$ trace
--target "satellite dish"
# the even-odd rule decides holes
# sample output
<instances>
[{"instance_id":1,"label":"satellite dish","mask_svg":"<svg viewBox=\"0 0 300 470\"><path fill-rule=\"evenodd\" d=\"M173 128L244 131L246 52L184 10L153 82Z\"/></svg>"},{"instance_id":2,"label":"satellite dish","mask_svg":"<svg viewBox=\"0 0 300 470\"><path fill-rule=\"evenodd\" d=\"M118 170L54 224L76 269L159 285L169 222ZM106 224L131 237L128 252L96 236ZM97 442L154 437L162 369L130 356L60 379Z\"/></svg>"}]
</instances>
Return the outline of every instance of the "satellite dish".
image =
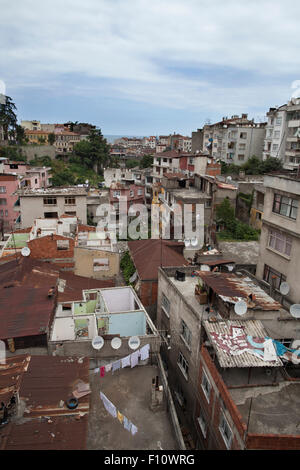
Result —
<instances>
[{"instance_id":1,"label":"satellite dish","mask_svg":"<svg viewBox=\"0 0 300 470\"><path fill-rule=\"evenodd\" d=\"M22 256L26 256L25 257L29 256L31 251L30 250L28 247L23 247L21 251Z\"/></svg>"},{"instance_id":2,"label":"satellite dish","mask_svg":"<svg viewBox=\"0 0 300 470\"><path fill-rule=\"evenodd\" d=\"M128 341L128 345L130 349L135 350L140 346L140 340L138 336L133 336L131 337L130 337Z\"/></svg>"},{"instance_id":3,"label":"satellite dish","mask_svg":"<svg viewBox=\"0 0 300 470\"><path fill-rule=\"evenodd\" d=\"M230 272L233 270L234 266L232 265L226 265L228 269L229 273Z\"/></svg>"},{"instance_id":4,"label":"satellite dish","mask_svg":"<svg viewBox=\"0 0 300 470\"><path fill-rule=\"evenodd\" d=\"M293 304L295 305L291 305L290 310L290 314L295 318L300 318L300 304Z\"/></svg>"},{"instance_id":5,"label":"satellite dish","mask_svg":"<svg viewBox=\"0 0 300 470\"><path fill-rule=\"evenodd\" d=\"M231 175L230 177L229 175L226 179L227 181L231 181L232 179Z\"/></svg>"},{"instance_id":6,"label":"satellite dish","mask_svg":"<svg viewBox=\"0 0 300 470\"><path fill-rule=\"evenodd\" d=\"M198 242L198 240L196 237L191 240L191 245L193 246L197 246Z\"/></svg>"},{"instance_id":7,"label":"satellite dish","mask_svg":"<svg viewBox=\"0 0 300 470\"><path fill-rule=\"evenodd\" d=\"M92 341L92 345L94 349L99 350L104 346L104 340L101 336L97 336L95 337L94 337Z\"/></svg>"},{"instance_id":8,"label":"satellite dish","mask_svg":"<svg viewBox=\"0 0 300 470\"><path fill-rule=\"evenodd\" d=\"M191 244L191 240L190 239L186 239L184 240L185 246L185 247L189 247Z\"/></svg>"},{"instance_id":9,"label":"satellite dish","mask_svg":"<svg viewBox=\"0 0 300 470\"><path fill-rule=\"evenodd\" d=\"M120 348L122 344L122 340L118 337L116 337L111 340L111 347L116 350Z\"/></svg>"},{"instance_id":10,"label":"satellite dish","mask_svg":"<svg viewBox=\"0 0 300 470\"><path fill-rule=\"evenodd\" d=\"M290 287L288 283L287 282L283 282L282 284L281 282L280 289L280 293L283 295L287 295L289 293Z\"/></svg>"},{"instance_id":11,"label":"satellite dish","mask_svg":"<svg viewBox=\"0 0 300 470\"><path fill-rule=\"evenodd\" d=\"M234 307L234 310L237 315L244 315L247 311L247 305L245 301L241 300L236 303Z\"/></svg>"}]
</instances>

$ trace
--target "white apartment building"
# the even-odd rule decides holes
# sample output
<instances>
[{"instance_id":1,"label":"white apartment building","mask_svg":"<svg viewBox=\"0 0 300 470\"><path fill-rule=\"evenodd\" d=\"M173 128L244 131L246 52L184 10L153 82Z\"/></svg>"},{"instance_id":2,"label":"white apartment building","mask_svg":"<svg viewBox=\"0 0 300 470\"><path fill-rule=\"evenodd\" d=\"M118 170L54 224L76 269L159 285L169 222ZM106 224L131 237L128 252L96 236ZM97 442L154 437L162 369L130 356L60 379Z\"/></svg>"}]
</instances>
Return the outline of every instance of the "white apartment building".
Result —
<instances>
[{"instance_id":1,"label":"white apartment building","mask_svg":"<svg viewBox=\"0 0 300 470\"><path fill-rule=\"evenodd\" d=\"M263 157L263 161L271 157L278 158L283 161L284 159L286 139L286 104L277 108L271 108L267 114L268 119L266 129L266 134L264 144Z\"/></svg>"},{"instance_id":2,"label":"white apartment building","mask_svg":"<svg viewBox=\"0 0 300 470\"><path fill-rule=\"evenodd\" d=\"M220 122L203 126L203 152L208 151L212 157L222 160L227 163L232 163L238 165L244 164L248 159L254 155L262 159L266 123L255 123L254 120L249 120L247 114L242 114L241 117L234 115L229 119L224 117Z\"/></svg>"}]
</instances>

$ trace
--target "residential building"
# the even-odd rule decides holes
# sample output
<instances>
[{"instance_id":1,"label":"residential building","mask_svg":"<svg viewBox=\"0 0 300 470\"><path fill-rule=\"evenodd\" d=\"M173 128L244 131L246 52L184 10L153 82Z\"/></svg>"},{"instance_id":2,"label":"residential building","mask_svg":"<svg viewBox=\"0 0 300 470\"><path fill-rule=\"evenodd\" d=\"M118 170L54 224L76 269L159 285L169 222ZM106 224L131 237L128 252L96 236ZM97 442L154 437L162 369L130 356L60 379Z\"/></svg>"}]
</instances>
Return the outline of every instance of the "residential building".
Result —
<instances>
[{"instance_id":1,"label":"residential building","mask_svg":"<svg viewBox=\"0 0 300 470\"><path fill-rule=\"evenodd\" d=\"M118 358L128 356L128 341L131 336L139 336L141 347L146 344L150 345L151 354L158 353L160 349L160 336L141 302L132 288L128 286L111 288L82 290L82 297L80 301L72 302L58 302L52 326L49 332L49 352L59 349L59 355L81 355L97 358ZM98 335L102 336L105 342L101 350L96 351L92 345L92 339ZM115 335L121 339L121 347L112 351L111 340Z\"/></svg>"},{"instance_id":2,"label":"residential building","mask_svg":"<svg viewBox=\"0 0 300 470\"><path fill-rule=\"evenodd\" d=\"M128 246L129 252L136 269L135 288L138 295L150 316L154 322L156 317L157 297L158 275L158 268L161 266L183 266L188 264L183 255L184 244L168 240L148 239L150 240L143 240L129 241Z\"/></svg>"},{"instance_id":3,"label":"residential building","mask_svg":"<svg viewBox=\"0 0 300 470\"><path fill-rule=\"evenodd\" d=\"M159 268L158 279L157 326L164 338L161 354L167 368L170 387L175 400L176 408L179 418L192 435L197 448L226 448L217 428L221 426L220 397L224 396L222 386L216 373L206 366L207 360L206 349L213 344L208 342L206 331L208 330L226 334L226 324L240 325L240 321L252 328L245 330L246 334L264 338L271 335L273 339L284 344L289 337L289 344L300 336L296 330L297 320L291 321L291 317L281 304L269 296L259 285L255 278L249 274L233 273L231 260L214 260L210 267L210 256L204 254L199 261L200 272L196 266ZM223 355L224 361L216 367L218 374L223 366L225 376L233 379L234 388L241 384L243 389L249 378L249 374L253 371L251 383L258 387L265 374L265 368L268 364L255 358L241 366L240 356ZM234 310L235 303L242 298L247 305L247 312L242 317L237 315ZM248 367L247 373L238 378L239 371L235 371L237 375L230 375L229 367ZM237 436L238 445L232 440L228 448L244 448L241 438ZM252 367L261 366L262 378L257 380ZM227 415L232 410L226 401L225 418L229 419ZM206 263L209 268L220 266L220 271L203 268ZM254 420L251 433L259 432ZM279 359L272 366L281 367L283 363ZM203 442L207 430L208 442ZM204 433L201 440L201 426ZM230 417L229 426L233 423ZM275 391L280 391L280 385ZM295 370L291 367L291 373ZM274 381L274 375L270 381ZM269 383L268 378L265 383Z\"/></svg>"},{"instance_id":4,"label":"residential building","mask_svg":"<svg viewBox=\"0 0 300 470\"><path fill-rule=\"evenodd\" d=\"M254 120L249 120L247 114L242 114L241 117L234 115L229 119L225 117L221 121L214 124L206 124L203 128L203 151L208 151L211 156L227 163L233 163L237 165L243 165L248 159L254 155L261 159L262 157L265 134L266 123L255 123Z\"/></svg>"},{"instance_id":5,"label":"residential building","mask_svg":"<svg viewBox=\"0 0 300 470\"><path fill-rule=\"evenodd\" d=\"M192 132L192 153L198 153L196 152L202 153L203 149L203 130L201 129L197 129L197 131Z\"/></svg>"},{"instance_id":6,"label":"residential building","mask_svg":"<svg viewBox=\"0 0 300 470\"><path fill-rule=\"evenodd\" d=\"M271 157L274 158L278 158L282 161L284 161L285 157L286 137L286 105L283 105L277 108L270 108L267 114L268 119L266 129L266 133L264 142L263 161Z\"/></svg>"},{"instance_id":7,"label":"residential building","mask_svg":"<svg viewBox=\"0 0 300 470\"><path fill-rule=\"evenodd\" d=\"M21 122L21 126L26 130L33 131L38 131L42 130L40 121L35 120L31 121L22 120Z\"/></svg>"},{"instance_id":8,"label":"residential building","mask_svg":"<svg viewBox=\"0 0 300 470\"><path fill-rule=\"evenodd\" d=\"M52 183L51 167L28 167L24 176L20 182L20 188L29 188L31 189L48 188Z\"/></svg>"},{"instance_id":9,"label":"residential building","mask_svg":"<svg viewBox=\"0 0 300 470\"><path fill-rule=\"evenodd\" d=\"M250 211L250 225L254 228L258 230L261 230L262 226L262 220L264 208L264 206L265 186L262 184L254 186L252 204Z\"/></svg>"},{"instance_id":10,"label":"residential building","mask_svg":"<svg viewBox=\"0 0 300 470\"><path fill-rule=\"evenodd\" d=\"M132 184L127 185L123 183L112 183L110 187L110 203L115 209L118 220L119 210L119 201L120 197L127 197L127 214L130 207L134 204L144 204L144 188L142 185Z\"/></svg>"},{"instance_id":11,"label":"residential building","mask_svg":"<svg viewBox=\"0 0 300 470\"><path fill-rule=\"evenodd\" d=\"M74 187L66 187L34 189L19 189L16 193L19 197L19 209L21 213L21 228L31 227L33 225L36 218L53 218L58 219L64 214L76 217L80 220L81 223L86 224L87 220L87 192L86 188Z\"/></svg>"},{"instance_id":12,"label":"residential building","mask_svg":"<svg viewBox=\"0 0 300 470\"><path fill-rule=\"evenodd\" d=\"M18 221L20 215L20 211L16 211L16 205L18 198L15 193L19 186L19 181L17 175L1 173L0 176L0 232L8 232L14 229L15 225Z\"/></svg>"},{"instance_id":13,"label":"residential building","mask_svg":"<svg viewBox=\"0 0 300 470\"><path fill-rule=\"evenodd\" d=\"M262 280L268 286L278 291L282 282L288 282L290 290L287 296L292 303L300 303L299 285L300 279L300 269L298 261L300 251L300 216L298 207L300 198L300 181L297 177L283 174L276 175L266 175L264 179L265 192L264 199L264 206L260 242L260 256L258 262L256 275L258 279Z\"/></svg>"},{"instance_id":14,"label":"residential building","mask_svg":"<svg viewBox=\"0 0 300 470\"><path fill-rule=\"evenodd\" d=\"M58 153L68 153L73 151L74 145L82 140L80 134L63 129L64 130L55 128L55 140L54 145Z\"/></svg>"},{"instance_id":15,"label":"residential building","mask_svg":"<svg viewBox=\"0 0 300 470\"><path fill-rule=\"evenodd\" d=\"M26 129L25 132L25 136L30 144L37 144L48 143L48 140L49 132L44 130L30 130Z\"/></svg>"}]
</instances>

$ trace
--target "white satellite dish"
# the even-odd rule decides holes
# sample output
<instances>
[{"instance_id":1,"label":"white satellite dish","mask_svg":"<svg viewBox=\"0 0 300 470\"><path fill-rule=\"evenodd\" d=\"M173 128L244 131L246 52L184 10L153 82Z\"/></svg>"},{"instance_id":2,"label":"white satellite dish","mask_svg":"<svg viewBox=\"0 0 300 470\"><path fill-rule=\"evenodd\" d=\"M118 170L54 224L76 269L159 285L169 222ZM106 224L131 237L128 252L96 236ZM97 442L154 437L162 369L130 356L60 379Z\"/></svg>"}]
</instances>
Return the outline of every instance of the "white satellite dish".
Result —
<instances>
[{"instance_id":1,"label":"white satellite dish","mask_svg":"<svg viewBox=\"0 0 300 470\"><path fill-rule=\"evenodd\" d=\"M138 336L133 336L131 337L130 337L128 341L128 345L130 349L135 350L140 346L140 340Z\"/></svg>"},{"instance_id":2,"label":"white satellite dish","mask_svg":"<svg viewBox=\"0 0 300 470\"><path fill-rule=\"evenodd\" d=\"M234 310L237 315L244 315L247 311L247 305L245 301L241 300L236 303L234 307Z\"/></svg>"},{"instance_id":3,"label":"white satellite dish","mask_svg":"<svg viewBox=\"0 0 300 470\"><path fill-rule=\"evenodd\" d=\"M111 340L111 347L116 350L120 348L122 344L122 340L118 337L116 337Z\"/></svg>"},{"instance_id":4,"label":"white satellite dish","mask_svg":"<svg viewBox=\"0 0 300 470\"><path fill-rule=\"evenodd\" d=\"M94 349L99 350L104 346L104 340L101 336L97 336L95 337L94 337L92 341L92 345Z\"/></svg>"},{"instance_id":5,"label":"white satellite dish","mask_svg":"<svg viewBox=\"0 0 300 470\"><path fill-rule=\"evenodd\" d=\"M231 175L230 177L229 175L226 179L227 181L231 181L232 179Z\"/></svg>"},{"instance_id":6,"label":"white satellite dish","mask_svg":"<svg viewBox=\"0 0 300 470\"><path fill-rule=\"evenodd\" d=\"M295 318L300 318L300 304L293 304L292 306L291 304L290 310L290 314Z\"/></svg>"},{"instance_id":7,"label":"white satellite dish","mask_svg":"<svg viewBox=\"0 0 300 470\"><path fill-rule=\"evenodd\" d=\"M23 247L21 251L22 256L26 256L25 257L29 256L31 251L30 250L28 247Z\"/></svg>"},{"instance_id":8,"label":"white satellite dish","mask_svg":"<svg viewBox=\"0 0 300 470\"><path fill-rule=\"evenodd\" d=\"M185 247L189 247L191 244L191 240L190 239L186 239L184 240L185 246Z\"/></svg>"},{"instance_id":9,"label":"white satellite dish","mask_svg":"<svg viewBox=\"0 0 300 470\"><path fill-rule=\"evenodd\" d=\"M280 293L283 295L287 295L289 293L290 287L288 283L286 282L282 282L280 286Z\"/></svg>"},{"instance_id":10,"label":"white satellite dish","mask_svg":"<svg viewBox=\"0 0 300 470\"><path fill-rule=\"evenodd\" d=\"M196 237L191 240L191 245L193 246L197 246L198 242L198 240Z\"/></svg>"}]
</instances>

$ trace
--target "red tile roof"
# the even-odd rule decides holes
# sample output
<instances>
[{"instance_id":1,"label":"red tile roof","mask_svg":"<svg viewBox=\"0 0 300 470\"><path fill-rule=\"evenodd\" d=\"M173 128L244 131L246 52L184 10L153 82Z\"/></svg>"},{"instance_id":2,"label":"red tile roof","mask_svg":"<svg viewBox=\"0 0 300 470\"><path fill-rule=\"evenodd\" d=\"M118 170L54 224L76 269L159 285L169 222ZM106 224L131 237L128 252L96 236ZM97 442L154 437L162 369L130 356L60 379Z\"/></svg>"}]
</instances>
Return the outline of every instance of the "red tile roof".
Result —
<instances>
[{"instance_id":1,"label":"red tile roof","mask_svg":"<svg viewBox=\"0 0 300 470\"><path fill-rule=\"evenodd\" d=\"M160 266L165 267L171 267L188 265L188 263L179 251L182 251L184 244L167 240L160 240L151 239L147 240L128 241L128 247L132 258L138 273L139 278L142 280L158 280L158 269Z\"/></svg>"}]
</instances>

